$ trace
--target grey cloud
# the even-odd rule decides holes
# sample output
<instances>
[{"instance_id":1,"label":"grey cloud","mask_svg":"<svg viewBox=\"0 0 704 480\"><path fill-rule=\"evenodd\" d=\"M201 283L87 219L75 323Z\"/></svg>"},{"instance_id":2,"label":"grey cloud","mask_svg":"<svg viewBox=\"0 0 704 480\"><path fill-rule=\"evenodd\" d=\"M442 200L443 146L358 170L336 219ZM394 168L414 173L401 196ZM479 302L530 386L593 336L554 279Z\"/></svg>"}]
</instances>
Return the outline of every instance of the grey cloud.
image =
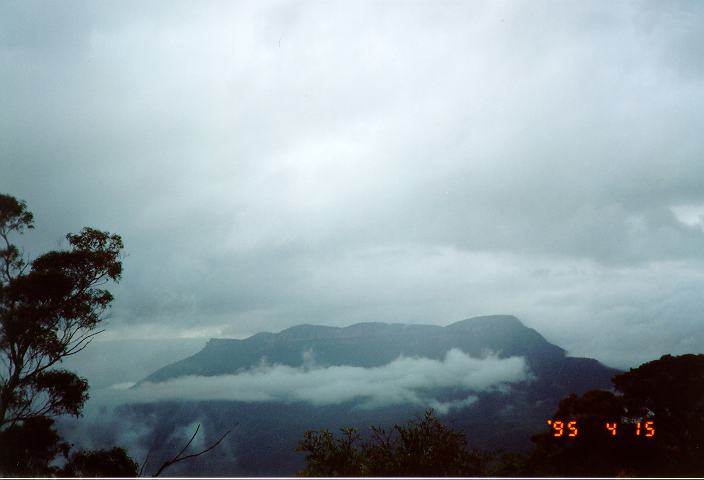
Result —
<instances>
[{"instance_id":1,"label":"grey cloud","mask_svg":"<svg viewBox=\"0 0 704 480\"><path fill-rule=\"evenodd\" d=\"M701 48L704 13L698 4L645 2L614 5L568 2L469 3L317 2L156 2L113 5L84 2L62 4L4 3L0 14L3 108L0 114L0 190L28 200L39 229L26 237L30 253L54 247L63 234L89 224L123 234L127 247L124 282L114 290L117 298L108 333L115 336L241 335L308 322L340 325L363 320L445 323L477 313L512 312L572 351L627 365L653 353L685 347L700 319L695 293L704 289L701 277L703 231L679 221L672 208L703 205ZM624 340L617 355L613 338L628 338L638 323L650 347ZM669 317L668 335L658 335L661 315ZM579 338L572 338L566 327L578 326ZM646 278L660 289L641 288Z\"/></svg>"}]
</instances>

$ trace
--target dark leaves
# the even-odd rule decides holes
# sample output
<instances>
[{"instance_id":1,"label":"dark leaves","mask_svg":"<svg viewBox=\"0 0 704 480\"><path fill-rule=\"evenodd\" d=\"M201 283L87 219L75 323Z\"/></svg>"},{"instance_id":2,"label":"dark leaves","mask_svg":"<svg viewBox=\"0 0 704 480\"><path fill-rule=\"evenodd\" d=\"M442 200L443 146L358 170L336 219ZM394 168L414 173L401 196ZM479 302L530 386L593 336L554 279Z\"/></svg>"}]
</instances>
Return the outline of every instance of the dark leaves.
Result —
<instances>
[{"instance_id":1,"label":"dark leaves","mask_svg":"<svg viewBox=\"0 0 704 480\"><path fill-rule=\"evenodd\" d=\"M111 449L103 449L92 451L80 451L72 455L70 461L58 472L59 476L76 477L136 477L138 473L138 465L129 457L124 449L120 448L113 448Z\"/></svg>"},{"instance_id":2,"label":"dark leaves","mask_svg":"<svg viewBox=\"0 0 704 480\"><path fill-rule=\"evenodd\" d=\"M704 449L704 355L684 355L676 357L666 355L661 358L614 377L613 382L618 392L591 391L581 396L572 395L562 400L553 418L564 420L577 420L579 427L579 436L575 438L554 438L551 431L533 437L536 448L529 461L529 469L532 474L568 476L699 476L704 469L704 458L701 454ZM653 421L657 434L651 438L635 435L637 422ZM606 422L617 423L617 435L612 435L605 427Z\"/></svg>"},{"instance_id":3,"label":"dark leaves","mask_svg":"<svg viewBox=\"0 0 704 480\"><path fill-rule=\"evenodd\" d=\"M28 420L0 432L0 474L11 476L46 476L54 474L56 469L50 466L50 462L58 455L68 453L69 445L63 442L53 426L55 420L45 417L36 417Z\"/></svg>"},{"instance_id":4,"label":"dark leaves","mask_svg":"<svg viewBox=\"0 0 704 480\"><path fill-rule=\"evenodd\" d=\"M441 424L429 410L423 418L411 421L404 425L396 425L389 434L382 428L373 426L370 440L359 445L360 437L354 428L341 428L342 435L336 438L327 430L306 432L297 450L306 452L306 468L299 474L308 476L473 476L481 474L484 470L483 457L476 452L469 450L463 433Z\"/></svg>"},{"instance_id":5,"label":"dark leaves","mask_svg":"<svg viewBox=\"0 0 704 480\"><path fill-rule=\"evenodd\" d=\"M127 454L123 448L102 449L91 451L79 451L70 455L70 445L62 440L53 426L55 420L45 417L36 417L20 423L0 432L0 474L9 476L38 477L59 476L66 477L136 477L138 466ZM54 459L60 455L68 460L64 467L60 469L53 465Z\"/></svg>"},{"instance_id":6,"label":"dark leaves","mask_svg":"<svg viewBox=\"0 0 704 480\"><path fill-rule=\"evenodd\" d=\"M88 344L97 333L95 329L113 298L109 291L102 288L107 282L119 280L122 270L120 255L123 244L120 236L85 227L79 234L67 234L70 250L50 251L31 262L29 270L17 247L10 243L9 235L32 227L33 218L25 203L7 195L0 195L0 238L4 244L0 252L0 379L0 475L47 476L57 474L75 476L137 476L137 466L121 448L75 453L61 472L51 464L60 452L68 459L69 446L60 440L48 416L66 414L79 416L88 397L88 382L73 373L55 368L62 358L78 352Z\"/></svg>"},{"instance_id":7,"label":"dark leaves","mask_svg":"<svg viewBox=\"0 0 704 480\"><path fill-rule=\"evenodd\" d=\"M4 194L0 194L0 232L7 234L12 231L20 234L25 228L29 229L33 228L33 214L27 210L26 203L11 196Z\"/></svg>"},{"instance_id":8,"label":"dark leaves","mask_svg":"<svg viewBox=\"0 0 704 480\"><path fill-rule=\"evenodd\" d=\"M9 243L7 234L31 227L32 215L24 203L6 195L0 195L0 235L7 246L0 254L0 271L4 280L0 285L0 357L3 361L0 379L8 379L7 383L0 383L0 428L18 418L28 418L35 414L79 414L85 400L87 387L83 380L68 372L55 369L55 365L63 358L78 352L88 344L95 334L104 312L113 300L113 296L104 286L109 282L119 280L122 270L120 255L123 244L120 236L91 228L83 228L80 233L66 235L71 249L46 252L29 264L31 268L26 272L17 247Z\"/></svg>"},{"instance_id":9,"label":"dark leaves","mask_svg":"<svg viewBox=\"0 0 704 480\"><path fill-rule=\"evenodd\" d=\"M32 385L35 390L43 392L48 397L47 402L51 408L50 414L67 414L79 416L83 406L88 397L88 385L86 380L67 370L49 370L37 374L32 380Z\"/></svg>"}]
</instances>

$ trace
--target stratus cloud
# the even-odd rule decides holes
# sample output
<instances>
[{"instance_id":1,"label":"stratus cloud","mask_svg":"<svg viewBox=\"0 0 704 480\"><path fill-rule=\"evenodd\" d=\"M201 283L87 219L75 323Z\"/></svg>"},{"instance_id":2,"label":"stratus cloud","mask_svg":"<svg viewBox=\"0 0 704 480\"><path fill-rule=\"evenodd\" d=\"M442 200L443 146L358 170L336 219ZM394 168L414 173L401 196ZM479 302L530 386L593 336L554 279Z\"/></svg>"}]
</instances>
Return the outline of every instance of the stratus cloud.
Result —
<instances>
[{"instance_id":1,"label":"stratus cloud","mask_svg":"<svg viewBox=\"0 0 704 480\"><path fill-rule=\"evenodd\" d=\"M625 369L667 353L701 351L704 260L698 209L704 202L704 172L701 111L704 105L703 3L623 3L489 2L213 2L207 9L185 2L51 4L27 1L0 3L3 108L0 112L0 190L27 200L37 219L37 232L23 238L28 253L44 252L67 232L89 225L122 233L127 250L108 335L118 338L241 336L306 323L345 325L359 321L444 323L483 313L512 312L573 354L591 356Z\"/></svg>"},{"instance_id":2,"label":"stratus cloud","mask_svg":"<svg viewBox=\"0 0 704 480\"><path fill-rule=\"evenodd\" d=\"M206 377L190 376L159 383L146 383L124 393L122 400L129 402L164 400L228 400L250 402L309 402L314 405L327 405L358 400L362 408L369 408L407 403L429 406L443 413L450 409L468 406L477 399L471 393L505 388L507 384L529 379L530 375L523 358L515 357L500 359L492 355L481 358L473 358L455 348L447 352L443 360L401 357L384 366L369 368L346 366L311 366L293 367L282 365L263 365L238 374ZM445 388L459 388L467 391L468 397L445 403L432 397L432 391Z\"/></svg>"}]
</instances>

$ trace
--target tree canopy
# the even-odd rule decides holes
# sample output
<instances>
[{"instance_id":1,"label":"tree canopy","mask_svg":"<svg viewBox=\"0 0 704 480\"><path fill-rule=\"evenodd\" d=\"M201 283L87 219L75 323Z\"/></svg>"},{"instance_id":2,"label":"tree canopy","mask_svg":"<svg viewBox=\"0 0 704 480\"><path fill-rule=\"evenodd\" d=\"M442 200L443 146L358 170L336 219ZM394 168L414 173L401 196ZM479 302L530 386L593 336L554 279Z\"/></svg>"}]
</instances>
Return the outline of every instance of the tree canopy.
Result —
<instances>
[{"instance_id":1,"label":"tree canopy","mask_svg":"<svg viewBox=\"0 0 704 480\"><path fill-rule=\"evenodd\" d=\"M0 473L14 475L103 475L136 476L137 467L122 448L89 452L82 451L69 455L70 445L62 441L54 426L53 416L64 414L79 416L88 397L88 383L74 373L59 367L62 360L83 350L99 332L98 327L113 298L104 285L119 280L122 270L120 255L123 244L120 236L91 228L83 228L80 233L65 235L70 248L48 252L30 261L26 260L12 238L34 227L34 218L24 202L9 195L0 194L0 238L3 244L0 248ZM66 463L62 470L51 463L61 455Z\"/></svg>"},{"instance_id":2,"label":"tree canopy","mask_svg":"<svg viewBox=\"0 0 704 480\"><path fill-rule=\"evenodd\" d=\"M483 473L483 459L481 455L467 447L465 436L462 432L443 425L429 409L424 417L410 421L403 425L395 425L390 432L380 427L371 427L371 437L365 442L354 428L341 428L341 435L337 436L326 430L306 432L298 447L298 451L306 452L305 467L299 474L305 476L474 476Z\"/></svg>"},{"instance_id":3,"label":"tree canopy","mask_svg":"<svg viewBox=\"0 0 704 480\"><path fill-rule=\"evenodd\" d=\"M122 268L119 257L123 244L120 236L85 227L80 233L66 235L70 249L50 251L29 262L21 255L18 247L11 241L11 237L33 228L33 216L24 203L8 195L0 195L0 237L5 244L0 251L0 389L0 430L18 422L40 416L65 414L78 415L87 397L87 382L68 370L57 368L62 359L80 352L98 333L97 328L113 298L110 292L103 287L109 282L119 280Z\"/></svg>"},{"instance_id":4,"label":"tree canopy","mask_svg":"<svg viewBox=\"0 0 704 480\"><path fill-rule=\"evenodd\" d=\"M704 355L689 354L680 356L665 355L658 360L649 362L613 378L615 392L593 390L581 396L572 395L562 400L553 418L565 421L574 420L579 427L579 434L571 438L565 435L557 438L552 430L533 437L536 447L527 467L530 472L545 475L572 476L576 475L603 476L631 475L636 476L700 476L704 471ZM643 426L647 422L652 422L652 436L647 436ZM605 428L607 421L614 429Z\"/></svg>"}]
</instances>

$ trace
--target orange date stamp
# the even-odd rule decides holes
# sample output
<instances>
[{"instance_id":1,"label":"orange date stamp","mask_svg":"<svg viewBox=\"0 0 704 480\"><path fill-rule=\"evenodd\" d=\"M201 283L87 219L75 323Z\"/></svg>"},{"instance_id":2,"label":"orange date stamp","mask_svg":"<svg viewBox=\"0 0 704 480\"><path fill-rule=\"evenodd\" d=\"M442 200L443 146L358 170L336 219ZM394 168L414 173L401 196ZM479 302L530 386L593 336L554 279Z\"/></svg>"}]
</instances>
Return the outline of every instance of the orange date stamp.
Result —
<instances>
[{"instance_id":1,"label":"orange date stamp","mask_svg":"<svg viewBox=\"0 0 704 480\"><path fill-rule=\"evenodd\" d=\"M634 424L621 424L618 422L604 422L605 431L614 437L625 432L633 435L651 438L655 436L655 421L646 421L644 422L635 422ZM547 420L547 424L552 428L552 437L577 437L579 434L578 422L575 420L562 421L564 420ZM633 428L626 428L632 425Z\"/></svg>"}]
</instances>

